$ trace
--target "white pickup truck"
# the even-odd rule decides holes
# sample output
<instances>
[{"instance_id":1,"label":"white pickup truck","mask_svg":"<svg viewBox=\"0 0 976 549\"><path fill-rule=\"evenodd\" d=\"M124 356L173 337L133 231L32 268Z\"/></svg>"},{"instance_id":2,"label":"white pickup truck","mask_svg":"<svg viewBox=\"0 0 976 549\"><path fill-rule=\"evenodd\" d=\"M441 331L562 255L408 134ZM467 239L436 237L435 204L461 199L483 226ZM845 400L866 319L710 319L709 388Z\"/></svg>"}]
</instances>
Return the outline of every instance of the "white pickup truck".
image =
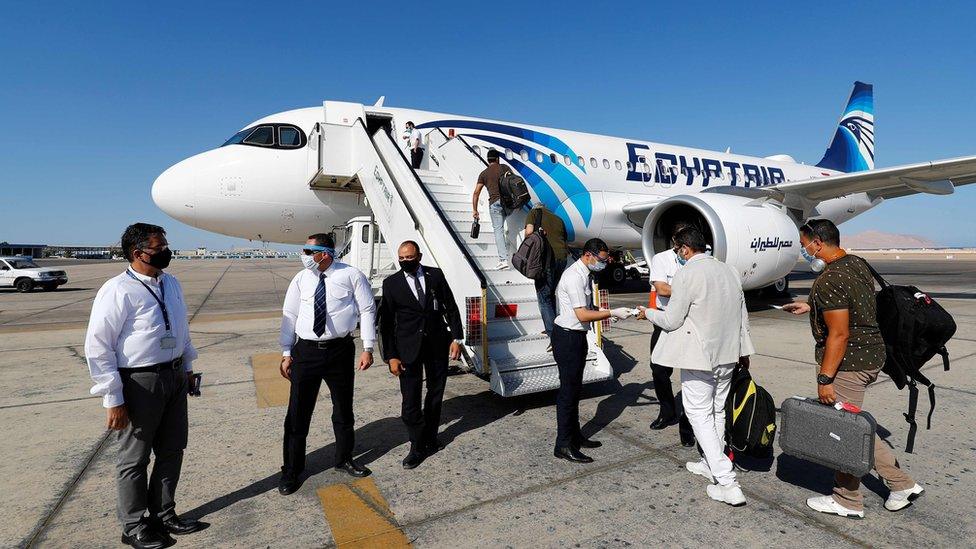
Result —
<instances>
[{"instance_id":1,"label":"white pickup truck","mask_svg":"<svg viewBox=\"0 0 976 549\"><path fill-rule=\"evenodd\" d=\"M13 287L22 292L29 292L38 287L46 291L55 290L58 286L66 284L68 280L65 271L54 268L44 268L37 265L28 257L0 257L0 287Z\"/></svg>"}]
</instances>

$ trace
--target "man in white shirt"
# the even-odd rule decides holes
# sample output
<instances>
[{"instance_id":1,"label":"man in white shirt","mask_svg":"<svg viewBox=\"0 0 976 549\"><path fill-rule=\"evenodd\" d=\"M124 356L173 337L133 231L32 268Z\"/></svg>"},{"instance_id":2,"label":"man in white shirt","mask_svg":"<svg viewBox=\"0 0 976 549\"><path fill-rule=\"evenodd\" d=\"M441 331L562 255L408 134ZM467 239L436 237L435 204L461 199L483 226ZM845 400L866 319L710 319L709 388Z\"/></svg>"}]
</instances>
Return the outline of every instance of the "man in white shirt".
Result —
<instances>
[{"instance_id":1,"label":"man in white shirt","mask_svg":"<svg viewBox=\"0 0 976 549\"><path fill-rule=\"evenodd\" d=\"M593 284L591 273L598 273L605 268L609 259L609 248L603 240L596 238L586 241L581 258L565 269L556 288L557 314L551 336L553 354L559 373L560 385L556 399L557 433L554 456L574 463L589 463L594 460L581 452L580 448L596 448L602 445L599 441L590 440L583 437L580 430L579 403L588 348L586 336L590 323L610 318L623 319L630 316L630 309L597 310L593 300Z\"/></svg>"},{"instance_id":2,"label":"man in white shirt","mask_svg":"<svg viewBox=\"0 0 976 549\"><path fill-rule=\"evenodd\" d=\"M748 369L750 356L754 351L749 332L748 317L740 277L732 267L706 254L706 241L698 228L688 227L676 233L674 239L682 268L675 275L672 282L673 292L666 311L646 309L638 318L644 316L664 331L652 357L653 362L681 370L682 393L684 408L704 457L701 461L686 463L688 471L702 476L715 483L706 487L707 495L712 499L736 506L746 503L729 458L724 454L725 404L735 363Z\"/></svg>"},{"instance_id":3,"label":"man in white shirt","mask_svg":"<svg viewBox=\"0 0 976 549\"><path fill-rule=\"evenodd\" d=\"M681 444L687 448L695 445L694 436L685 414L680 414L680 421L671 381L672 369L656 364L652 361L650 365L655 394L660 406L658 416L650 425L651 430L661 430L678 423ZM649 279L656 293L656 307L661 310L666 310L671 293L671 283L680 266L672 237L672 247L653 256L649 264ZM661 334L661 327L654 326L650 344L650 350L652 354ZM691 225L683 222L677 222L671 232L672 236L682 229Z\"/></svg>"},{"instance_id":4,"label":"man in white shirt","mask_svg":"<svg viewBox=\"0 0 976 549\"><path fill-rule=\"evenodd\" d=\"M294 493L300 486L305 464L306 439L321 383L324 378L329 390L333 406L332 419L335 438L335 468L356 477L368 476L372 471L353 460L354 438L353 401L355 370L367 370L373 363L372 351L376 340L375 304L369 281L363 273L355 268L335 260L334 240L331 234L322 233L309 236L301 257L304 268L291 281L284 301L280 337L282 356L280 372L291 384L288 409L284 426L282 475L279 484L279 492L284 495ZM355 362L355 345L352 335L359 322L363 347L357 366Z\"/></svg>"},{"instance_id":5,"label":"man in white shirt","mask_svg":"<svg viewBox=\"0 0 976 549\"><path fill-rule=\"evenodd\" d=\"M121 238L121 246L130 264L126 271L105 282L94 299L85 342L85 356L94 385L90 393L102 396L109 429L118 431L119 455L117 463L118 515L123 529L122 542L135 547L151 549L168 546L171 540L167 534L187 534L206 528L206 523L181 519L175 512L175 495L188 438L187 394L193 379L192 364L197 355L190 338L186 307L181 286L176 278L163 272L168 266L172 255L162 227L143 223L128 226ZM155 456L152 475L146 476L151 453Z\"/></svg>"},{"instance_id":6,"label":"man in white shirt","mask_svg":"<svg viewBox=\"0 0 976 549\"><path fill-rule=\"evenodd\" d=\"M407 140L408 148L410 152L411 163L412 169L419 169L422 163L424 150L422 147L422 135L419 129L417 129L412 121L408 121L405 125L405 131L402 138Z\"/></svg>"}]
</instances>

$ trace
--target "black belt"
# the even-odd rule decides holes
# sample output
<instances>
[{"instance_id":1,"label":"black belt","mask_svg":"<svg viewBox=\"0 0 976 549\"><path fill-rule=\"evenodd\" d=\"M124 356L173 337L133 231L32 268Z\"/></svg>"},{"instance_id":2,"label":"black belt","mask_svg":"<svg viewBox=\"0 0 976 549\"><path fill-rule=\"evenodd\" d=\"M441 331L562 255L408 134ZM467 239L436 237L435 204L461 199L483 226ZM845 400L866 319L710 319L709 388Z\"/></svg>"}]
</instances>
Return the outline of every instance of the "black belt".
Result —
<instances>
[{"instance_id":1,"label":"black belt","mask_svg":"<svg viewBox=\"0 0 976 549\"><path fill-rule=\"evenodd\" d=\"M142 372L153 371L158 372L162 370L169 369L177 370L182 368L183 364L183 358L180 357L170 361L148 366L129 368L119 368L119 372Z\"/></svg>"},{"instance_id":2,"label":"black belt","mask_svg":"<svg viewBox=\"0 0 976 549\"><path fill-rule=\"evenodd\" d=\"M346 343L352 340L352 335L347 335L340 338L335 338L327 340L318 341L314 340L307 340L299 338L297 342L308 346L320 349L325 349L337 344Z\"/></svg>"}]
</instances>

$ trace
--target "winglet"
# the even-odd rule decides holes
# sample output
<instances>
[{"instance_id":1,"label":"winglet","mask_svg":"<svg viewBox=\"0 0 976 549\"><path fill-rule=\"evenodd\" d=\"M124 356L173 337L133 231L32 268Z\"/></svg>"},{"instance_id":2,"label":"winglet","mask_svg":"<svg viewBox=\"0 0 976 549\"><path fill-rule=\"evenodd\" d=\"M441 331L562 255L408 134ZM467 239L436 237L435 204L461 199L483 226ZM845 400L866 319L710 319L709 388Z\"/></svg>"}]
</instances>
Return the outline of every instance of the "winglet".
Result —
<instances>
[{"instance_id":1,"label":"winglet","mask_svg":"<svg viewBox=\"0 0 976 549\"><path fill-rule=\"evenodd\" d=\"M384 96L380 96L378 100L374 103L373 107L382 107L385 100L385 94Z\"/></svg>"}]
</instances>

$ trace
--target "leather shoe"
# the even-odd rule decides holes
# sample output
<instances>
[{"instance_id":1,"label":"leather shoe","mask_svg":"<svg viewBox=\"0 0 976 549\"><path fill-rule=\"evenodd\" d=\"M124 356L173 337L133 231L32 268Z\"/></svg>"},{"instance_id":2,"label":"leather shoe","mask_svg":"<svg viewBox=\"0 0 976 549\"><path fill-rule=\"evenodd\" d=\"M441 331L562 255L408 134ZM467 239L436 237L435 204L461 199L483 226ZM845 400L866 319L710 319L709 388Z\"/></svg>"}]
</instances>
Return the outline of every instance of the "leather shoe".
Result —
<instances>
[{"instance_id":1,"label":"leather shoe","mask_svg":"<svg viewBox=\"0 0 976 549\"><path fill-rule=\"evenodd\" d=\"M282 477L279 482L278 490L280 494L285 495L289 495L297 491L301 484L297 479L288 478Z\"/></svg>"},{"instance_id":2,"label":"leather shoe","mask_svg":"<svg viewBox=\"0 0 976 549\"><path fill-rule=\"evenodd\" d=\"M680 439L682 447L695 447L696 441L694 435L690 433L680 432Z\"/></svg>"},{"instance_id":3,"label":"leather shoe","mask_svg":"<svg viewBox=\"0 0 976 549\"><path fill-rule=\"evenodd\" d=\"M420 465L424 460L424 455L416 449L412 448L406 457L403 459L402 464L403 468L408 470L413 469Z\"/></svg>"},{"instance_id":4,"label":"leather shoe","mask_svg":"<svg viewBox=\"0 0 976 549\"><path fill-rule=\"evenodd\" d=\"M554 456L558 458L577 463L589 463L594 462L592 458L571 447L557 447L554 451Z\"/></svg>"},{"instance_id":5,"label":"leather shoe","mask_svg":"<svg viewBox=\"0 0 976 549\"><path fill-rule=\"evenodd\" d=\"M594 448L598 448L602 446L602 442L585 438L581 438L576 445L577 449L582 448L587 448L591 449Z\"/></svg>"},{"instance_id":6,"label":"leather shoe","mask_svg":"<svg viewBox=\"0 0 976 549\"><path fill-rule=\"evenodd\" d=\"M364 466L357 463L354 460L350 459L336 465L335 464L335 469L343 471L354 477L365 477L371 475L371 470Z\"/></svg>"},{"instance_id":7,"label":"leather shoe","mask_svg":"<svg viewBox=\"0 0 976 549\"><path fill-rule=\"evenodd\" d=\"M677 418L673 417L669 418L659 416L659 417L652 422L649 426L651 430L662 430L670 426L677 424L678 422Z\"/></svg>"},{"instance_id":8,"label":"leather shoe","mask_svg":"<svg viewBox=\"0 0 976 549\"><path fill-rule=\"evenodd\" d=\"M121 543L140 549L161 549L168 546L170 539L151 528L145 528L136 534L131 536L123 534L121 538Z\"/></svg>"},{"instance_id":9,"label":"leather shoe","mask_svg":"<svg viewBox=\"0 0 976 549\"><path fill-rule=\"evenodd\" d=\"M183 535L193 533L207 528L210 524L201 521L189 519L185 520L175 516L167 520L161 521L162 528L170 534L177 535Z\"/></svg>"}]
</instances>

